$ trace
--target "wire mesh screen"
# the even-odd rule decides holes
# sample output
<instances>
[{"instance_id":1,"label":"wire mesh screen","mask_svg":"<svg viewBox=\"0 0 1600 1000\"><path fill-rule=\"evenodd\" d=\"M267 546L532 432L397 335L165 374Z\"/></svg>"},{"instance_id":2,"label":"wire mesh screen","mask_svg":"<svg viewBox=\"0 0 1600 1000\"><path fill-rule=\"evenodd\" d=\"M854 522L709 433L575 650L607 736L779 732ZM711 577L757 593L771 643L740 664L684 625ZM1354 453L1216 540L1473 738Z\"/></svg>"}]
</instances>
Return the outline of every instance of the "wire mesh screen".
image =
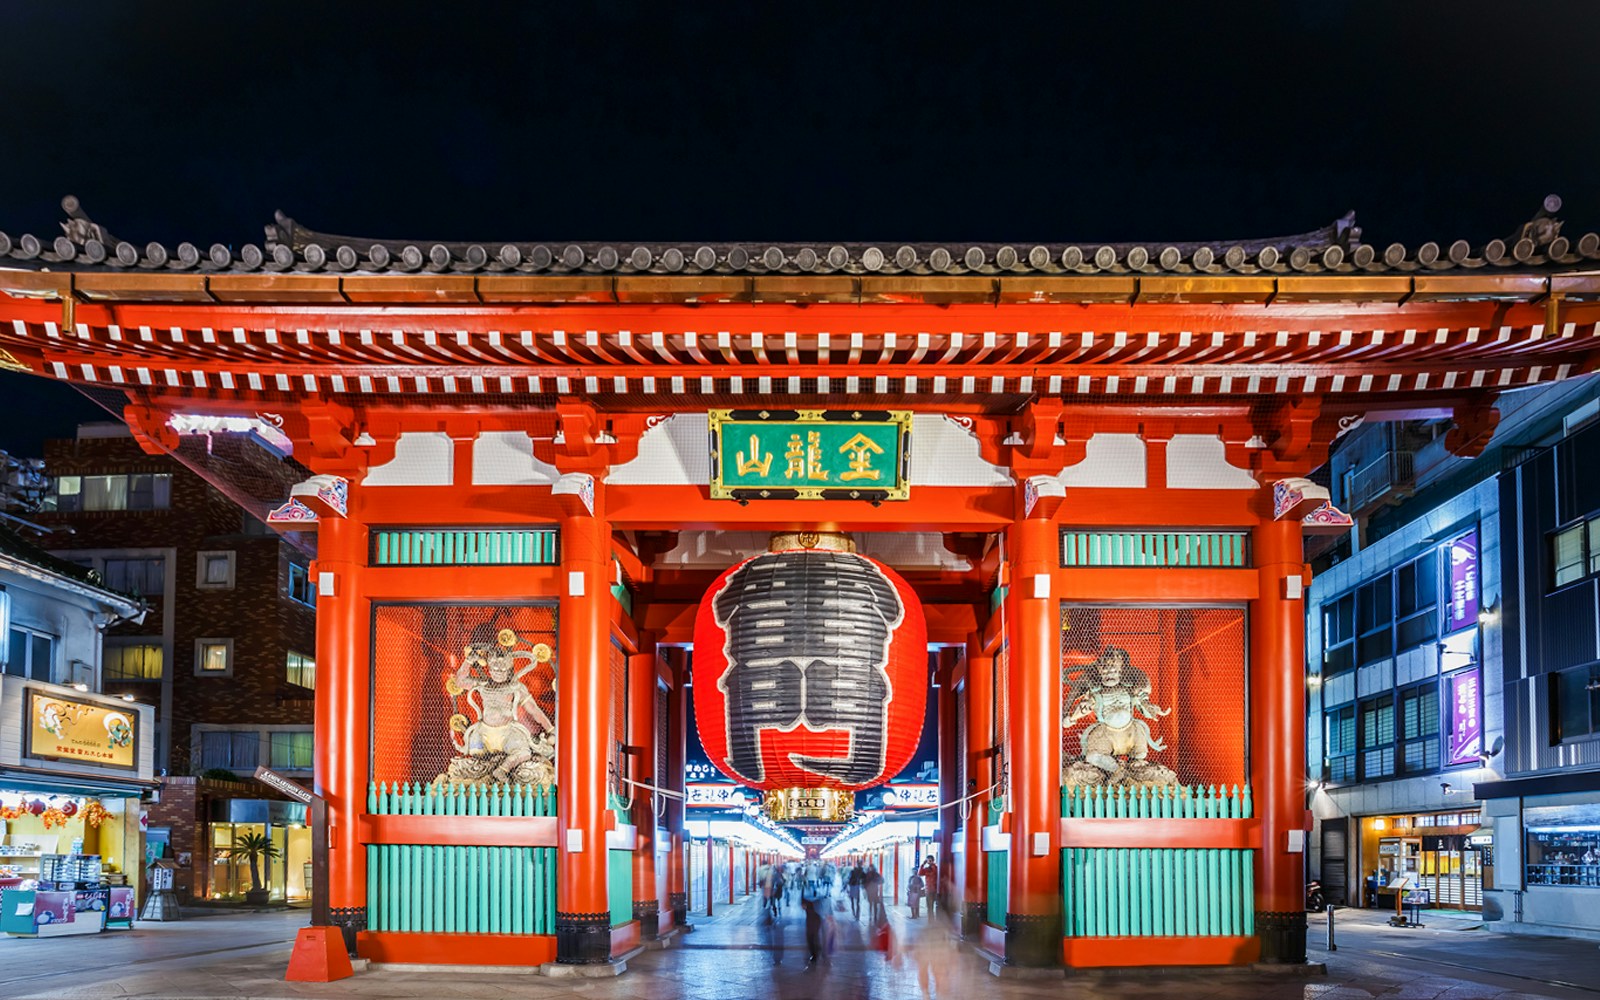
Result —
<instances>
[{"instance_id":1,"label":"wire mesh screen","mask_svg":"<svg viewBox=\"0 0 1600 1000\"><path fill-rule=\"evenodd\" d=\"M995 690L994 705L996 717L993 731L996 735L995 780L1000 785L996 793L1003 797L1005 805L1009 810L1011 779L1009 767L1011 742L1010 737L1010 708L1009 641L1003 641L993 662Z\"/></svg>"},{"instance_id":2,"label":"wire mesh screen","mask_svg":"<svg viewBox=\"0 0 1600 1000\"><path fill-rule=\"evenodd\" d=\"M1062 608L1062 780L1064 785L1164 787L1245 783L1245 699L1246 628L1243 608L1215 607L1172 608L1075 606Z\"/></svg>"},{"instance_id":3,"label":"wire mesh screen","mask_svg":"<svg viewBox=\"0 0 1600 1000\"><path fill-rule=\"evenodd\" d=\"M612 795L624 800L631 799L630 790L623 780L627 772L623 750L627 732L628 693L627 688L627 657L619 643L613 638L610 648L610 678L608 764L609 784Z\"/></svg>"},{"instance_id":4,"label":"wire mesh screen","mask_svg":"<svg viewBox=\"0 0 1600 1000\"><path fill-rule=\"evenodd\" d=\"M385 604L374 608L372 658L372 780L380 782L432 782L439 779L469 784L549 784L554 780L556 700L555 679L556 607L552 604L429 604Z\"/></svg>"}]
</instances>

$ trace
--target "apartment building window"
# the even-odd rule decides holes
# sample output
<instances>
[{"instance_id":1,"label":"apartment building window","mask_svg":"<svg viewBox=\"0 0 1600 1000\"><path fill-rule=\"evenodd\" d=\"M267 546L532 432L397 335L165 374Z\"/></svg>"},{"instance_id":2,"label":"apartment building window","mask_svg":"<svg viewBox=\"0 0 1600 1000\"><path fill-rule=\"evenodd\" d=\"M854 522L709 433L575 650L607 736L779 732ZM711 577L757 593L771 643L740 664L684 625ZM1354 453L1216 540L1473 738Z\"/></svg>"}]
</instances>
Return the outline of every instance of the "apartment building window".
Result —
<instances>
[{"instance_id":1,"label":"apartment building window","mask_svg":"<svg viewBox=\"0 0 1600 1000\"><path fill-rule=\"evenodd\" d=\"M260 734L258 730L210 730L197 733L199 766L201 770L216 768L237 771L252 771L260 764Z\"/></svg>"},{"instance_id":2,"label":"apartment building window","mask_svg":"<svg viewBox=\"0 0 1600 1000\"><path fill-rule=\"evenodd\" d=\"M1430 550L1422 556L1398 568L1395 573L1395 614L1396 648L1402 650L1409 649L1437 638L1438 633L1439 569L1439 556L1437 550Z\"/></svg>"},{"instance_id":3,"label":"apartment building window","mask_svg":"<svg viewBox=\"0 0 1600 1000\"><path fill-rule=\"evenodd\" d=\"M163 647L158 643L139 643L133 644L106 645L103 650L102 673L104 681L160 681L163 673Z\"/></svg>"},{"instance_id":4,"label":"apartment building window","mask_svg":"<svg viewBox=\"0 0 1600 1000\"><path fill-rule=\"evenodd\" d=\"M236 553L232 551L205 551L197 553L196 588L212 590L230 589L234 586Z\"/></svg>"},{"instance_id":5,"label":"apartment building window","mask_svg":"<svg viewBox=\"0 0 1600 1000\"><path fill-rule=\"evenodd\" d=\"M1361 702L1359 706L1360 736L1360 780L1368 780L1395 775L1395 701L1393 693Z\"/></svg>"},{"instance_id":6,"label":"apartment building window","mask_svg":"<svg viewBox=\"0 0 1600 1000\"><path fill-rule=\"evenodd\" d=\"M56 479L54 493L55 509L62 511L94 511L161 510L170 508L171 474L132 474L123 475L60 476Z\"/></svg>"},{"instance_id":7,"label":"apartment building window","mask_svg":"<svg viewBox=\"0 0 1600 1000\"><path fill-rule=\"evenodd\" d=\"M291 599L311 607L315 607L315 588L311 579L308 567L291 561L289 568L287 594Z\"/></svg>"},{"instance_id":8,"label":"apartment building window","mask_svg":"<svg viewBox=\"0 0 1600 1000\"><path fill-rule=\"evenodd\" d=\"M309 689L315 689L315 662L313 658L297 652L291 651L287 653L287 665L286 678L288 683Z\"/></svg>"},{"instance_id":9,"label":"apartment building window","mask_svg":"<svg viewBox=\"0 0 1600 1000\"><path fill-rule=\"evenodd\" d=\"M1356 612L1357 632L1357 664L1364 665L1393 656L1395 650L1393 628L1393 575L1387 574L1358 587Z\"/></svg>"},{"instance_id":10,"label":"apartment building window","mask_svg":"<svg viewBox=\"0 0 1600 1000\"><path fill-rule=\"evenodd\" d=\"M268 735L270 745L269 766L276 769L293 770L310 770L313 765L312 759L313 749L313 732L309 729L292 731L272 731Z\"/></svg>"},{"instance_id":11,"label":"apartment building window","mask_svg":"<svg viewBox=\"0 0 1600 1000\"><path fill-rule=\"evenodd\" d=\"M19 626L11 626L9 630L5 674L46 682L52 682L55 650L57 638L50 634Z\"/></svg>"},{"instance_id":12,"label":"apartment building window","mask_svg":"<svg viewBox=\"0 0 1600 1000\"><path fill-rule=\"evenodd\" d=\"M1357 749L1356 706L1352 704L1325 713L1325 752L1326 756L1325 777L1328 781L1339 783L1356 780L1356 755Z\"/></svg>"},{"instance_id":13,"label":"apartment building window","mask_svg":"<svg viewBox=\"0 0 1600 1000\"><path fill-rule=\"evenodd\" d=\"M1324 643L1323 674L1331 676L1355 668L1355 594L1351 593L1325 605L1323 609L1323 631Z\"/></svg>"},{"instance_id":14,"label":"apartment building window","mask_svg":"<svg viewBox=\"0 0 1600 1000\"><path fill-rule=\"evenodd\" d=\"M1558 744L1564 741L1600 735L1600 664L1549 674L1551 714L1551 744Z\"/></svg>"},{"instance_id":15,"label":"apartment building window","mask_svg":"<svg viewBox=\"0 0 1600 1000\"><path fill-rule=\"evenodd\" d=\"M195 673L200 676L231 676L233 671L233 640L225 638L202 638L195 640L196 660Z\"/></svg>"},{"instance_id":16,"label":"apartment building window","mask_svg":"<svg viewBox=\"0 0 1600 1000\"><path fill-rule=\"evenodd\" d=\"M103 576L106 586L114 590L146 596L159 596L163 594L165 583L165 557L137 557L133 558L106 558L103 562Z\"/></svg>"},{"instance_id":17,"label":"apartment building window","mask_svg":"<svg viewBox=\"0 0 1600 1000\"><path fill-rule=\"evenodd\" d=\"M1437 681L1402 689L1399 695L1402 750L1401 769L1408 774L1425 773L1438 770L1440 765L1440 705Z\"/></svg>"},{"instance_id":18,"label":"apartment building window","mask_svg":"<svg viewBox=\"0 0 1600 1000\"><path fill-rule=\"evenodd\" d=\"M1552 537L1552 552L1553 586L1558 588L1593 574L1600 573L1600 514L1557 531Z\"/></svg>"}]
</instances>

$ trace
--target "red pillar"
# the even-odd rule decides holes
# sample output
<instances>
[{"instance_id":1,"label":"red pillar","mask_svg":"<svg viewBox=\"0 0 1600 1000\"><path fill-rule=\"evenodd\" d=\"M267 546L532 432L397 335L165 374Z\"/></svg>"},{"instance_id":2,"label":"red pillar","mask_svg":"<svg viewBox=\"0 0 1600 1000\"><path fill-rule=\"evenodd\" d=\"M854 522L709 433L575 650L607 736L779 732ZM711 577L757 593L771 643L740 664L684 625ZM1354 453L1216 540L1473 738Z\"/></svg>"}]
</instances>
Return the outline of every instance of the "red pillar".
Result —
<instances>
[{"instance_id":1,"label":"red pillar","mask_svg":"<svg viewBox=\"0 0 1600 1000\"><path fill-rule=\"evenodd\" d=\"M958 730L957 704L954 677L959 655L957 649L949 648L941 651L941 678L938 690L939 760L939 801L942 808L932 816L938 821L937 851L938 885L930 888L933 892L929 902L935 899L948 917L955 895L953 846L958 812L952 804L965 794L957 788Z\"/></svg>"},{"instance_id":2,"label":"red pillar","mask_svg":"<svg viewBox=\"0 0 1600 1000\"><path fill-rule=\"evenodd\" d=\"M1010 734L1011 849L1006 939L1006 964L1036 967L1060 965L1062 945L1059 852L1056 847L1059 812L1060 763L1059 743L1060 711L1059 622L1053 577L1059 557L1054 524L1043 518L1025 518L1014 523L1006 535L1010 564L1009 587L1005 601Z\"/></svg>"},{"instance_id":3,"label":"red pillar","mask_svg":"<svg viewBox=\"0 0 1600 1000\"><path fill-rule=\"evenodd\" d=\"M1306 961L1306 917L1304 908L1305 732L1303 558L1301 527L1297 520L1263 522L1254 532L1254 554L1260 578L1259 595L1250 612L1250 774L1256 811L1261 823L1262 848L1257 855L1255 875L1257 929L1264 962L1297 963ZM1291 834L1299 840L1300 852L1289 851Z\"/></svg>"},{"instance_id":4,"label":"red pillar","mask_svg":"<svg viewBox=\"0 0 1600 1000\"><path fill-rule=\"evenodd\" d=\"M343 929L347 948L354 953L355 935L366 927L367 894L365 850L359 840L359 817L365 812L369 753L369 666L366 653L364 603L358 584L366 556L366 528L357 518L360 488L350 488L350 518L327 517L318 524L318 558L311 570L315 579L331 573L333 593L319 595L317 611L317 672L314 709L315 739L314 790L326 800L328 831L328 920Z\"/></svg>"},{"instance_id":5,"label":"red pillar","mask_svg":"<svg viewBox=\"0 0 1600 1000\"><path fill-rule=\"evenodd\" d=\"M981 793L957 810L957 818L963 815L963 858L962 869L963 891L962 934L969 940L977 940L986 917L987 900L986 865L982 849L982 829L987 819L992 792L985 791L994 782L992 749L995 742L995 666L993 658L982 653L982 634L975 634L967 640L968 660L964 692L966 715L966 788L962 790L962 797Z\"/></svg>"},{"instance_id":6,"label":"red pillar","mask_svg":"<svg viewBox=\"0 0 1600 1000\"><path fill-rule=\"evenodd\" d=\"M681 651L675 649L669 657L673 680L668 692L667 730L668 746L668 786L680 796L667 799L668 828L671 839L671 853L668 876L668 900L674 926L688 927L689 886L687 881L684 827L685 807L681 796L685 789L685 769L687 742L687 692L685 684L687 674Z\"/></svg>"},{"instance_id":7,"label":"red pillar","mask_svg":"<svg viewBox=\"0 0 1600 1000\"><path fill-rule=\"evenodd\" d=\"M584 512L561 521L562 583L559 611L558 688L558 824L560 832L556 925L557 962L568 964L602 964L610 959L610 922L605 834L610 691L608 533L603 519Z\"/></svg>"},{"instance_id":8,"label":"red pillar","mask_svg":"<svg viewBox=\"0 0 1600 1000\"><path fill-rule=\"evenodd\" d=\"M642 633L639 638L640 653L629 660L629 681L628 744L636 751L630 755L632 777L637 782L653 786L657 784L655 771L657 758L656 729L657 656L652 637ZM657 793L634 784L631 790L633 804L632 817L637 833L637 841L633 857L633 918L639 921L642 940L653 940L658 936L661 905L657 890L656 859Z\"/></svg>"}]
</instances>

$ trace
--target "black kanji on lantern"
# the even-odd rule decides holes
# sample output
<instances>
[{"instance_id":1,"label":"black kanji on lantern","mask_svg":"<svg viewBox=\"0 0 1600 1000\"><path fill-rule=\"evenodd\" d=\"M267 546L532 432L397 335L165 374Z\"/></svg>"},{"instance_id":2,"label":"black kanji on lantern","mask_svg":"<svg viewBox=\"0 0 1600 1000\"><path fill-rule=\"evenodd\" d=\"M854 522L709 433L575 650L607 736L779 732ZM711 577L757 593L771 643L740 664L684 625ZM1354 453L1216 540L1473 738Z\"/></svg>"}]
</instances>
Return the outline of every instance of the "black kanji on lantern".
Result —
<instances>
[{"instance_id":1,"label":"black kanji on lantern","mask_svg":"<svg viewBox=\"0 0 1600 1000\"><path fill-rule=\"evenodd\" d=\"M848 752L842 759L790 754L792 764L852 785L880 778L886 763L886 733L891 690L887 668L890 641L904 616L904 606L894 585L875 564L859 556L834 551L806 550L771 553L751 559L732 574L713 604L716 623L725 631L728 668L718 682L727 702L728 767L749 782L765 780L759 737L763 730L791 731L804 724L812 730L843 730L849 735Z\"/></svg>"}]
</instances>

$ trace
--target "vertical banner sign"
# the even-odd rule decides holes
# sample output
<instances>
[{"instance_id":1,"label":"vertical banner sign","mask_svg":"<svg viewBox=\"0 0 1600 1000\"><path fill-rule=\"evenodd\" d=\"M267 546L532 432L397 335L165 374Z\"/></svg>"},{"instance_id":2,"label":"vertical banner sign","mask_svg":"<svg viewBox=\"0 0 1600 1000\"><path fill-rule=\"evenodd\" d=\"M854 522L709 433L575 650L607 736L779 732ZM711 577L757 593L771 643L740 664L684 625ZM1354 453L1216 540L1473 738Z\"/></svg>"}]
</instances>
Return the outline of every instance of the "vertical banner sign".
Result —
<instances>
[{"instance_id":1,"label":"vertical banner sign","mask_svg":"<svg viewBox=\"0 0 1600 1000\"><path fill-rule=\"evenodd\" d=\"M1477 624L1480 609L1478 532L1473 528L1451 540L1447 546L1449 592L1446 608L1445 633Z\"/></svg>"},{"instance_id":2,"label":"vertical banner sign","mask_svg":"<svg viewBox=\"0 0 1600 1000\"><path fill-rule=\"evenodd\" d=\"M1471 763L1477 760L1482 747L1482 726L1480 712L1480 669L1476 667L1448 677L1449 717L1449 740L1447 766Z\"/></svg>"}]
</instances>

